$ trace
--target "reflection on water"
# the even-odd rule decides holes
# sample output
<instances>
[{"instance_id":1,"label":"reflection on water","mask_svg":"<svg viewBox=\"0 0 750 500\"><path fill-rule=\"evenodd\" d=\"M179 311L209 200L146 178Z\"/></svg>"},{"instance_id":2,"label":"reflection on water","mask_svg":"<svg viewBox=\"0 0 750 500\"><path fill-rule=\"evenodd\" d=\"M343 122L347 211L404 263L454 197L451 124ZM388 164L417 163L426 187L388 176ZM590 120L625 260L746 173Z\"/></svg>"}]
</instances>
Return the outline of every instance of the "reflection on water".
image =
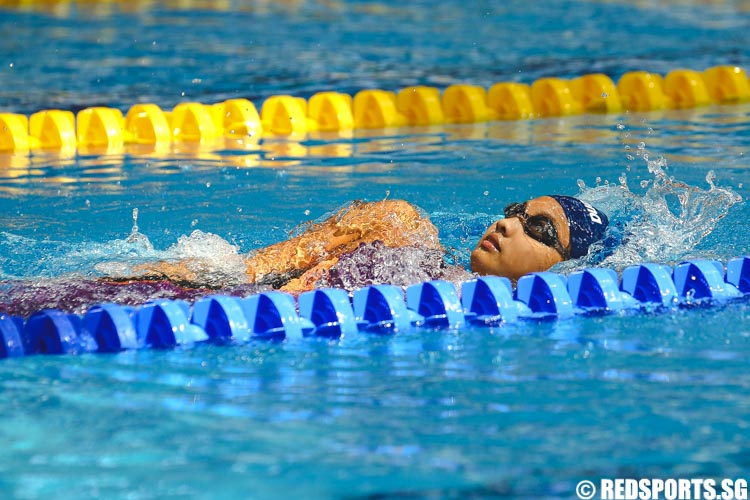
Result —
<instances>
[{"instance_id":1,"label":"reflection on water","mask_svg":"<svg viewBox=\"0 0 750 500\"><path fill-rule=\"evenodd\" d=\"M722 148L725 155L743 157L746 147L736 138L750 136L750 108L746 105L718 106L693 110L676 110L618 115L593 115L535 120L401 128L396 130L361 130L345 132L311 133L294 139L275 137L258 140L224 139L209 143L185 143L123 146L109 150L90 148L62 152L54 150L0 154L0 191L22 193L24 185L35 193L44 184L64 184L78 181L96 183L103 189L116 190L132 164L149 164L157 174L180 172L179 164L186 161L209 168L281 168L310 165L317 167L354 167L373 160L382 161L388 156L401 162L463 149L495 148L499 146L538 146L562 147L566 144L591 145L589 159L612 156L613 146L636 141L629 136L647 138L650 147L669 157L673 163L705 164L714 162L716 147ZM52 174L68 169L76 170L74 176Z\"/></svg>"},{"instance_id":2,"label":"reflection on water","mask_svg":"<svg viewBox=\"0 0 750 500\"><path fill-rule=\"evenodd\" d=\"M176 143L172 145L129 145L111 149L80 148L77 153L48 151L28 153L12 153L0 154L0 191L21 193L19 186L26 185L30 192L41 192L42 184L99 183L103 189L117 190L127 171L134 164L146 164L155 173L170 174L182 172L181 164L188 162L194 167L213 168L271 168L276 169L304 165L339 168L349 166L336 159L353 159L350 166L383 159L383 155L396 155L404 162L404 155L414 152L420 155L441 152L451 141L468 140L483 140L488 138L486 126L458 126L450 129L438 128L425 132L420 131L400 130L398 135L388 135L381 131L359 131L355 133L311 133L295 140L279 137L250 142L234 139L227 139L215 144L187 143ZM58 172L69 169L75 170L75 176L54 175Z\"/></svg>"}]
</instances>

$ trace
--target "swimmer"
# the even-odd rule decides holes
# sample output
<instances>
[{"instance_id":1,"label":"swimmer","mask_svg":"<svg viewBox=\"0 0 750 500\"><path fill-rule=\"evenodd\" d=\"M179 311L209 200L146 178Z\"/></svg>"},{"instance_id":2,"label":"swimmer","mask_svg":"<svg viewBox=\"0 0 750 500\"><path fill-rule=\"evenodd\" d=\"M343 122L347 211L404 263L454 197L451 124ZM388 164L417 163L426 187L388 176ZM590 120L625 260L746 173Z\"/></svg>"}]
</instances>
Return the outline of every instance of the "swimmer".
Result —
<instances>
[{"instance_id":1,"label":"swimmer","mask_svg":"<svg viewBox=\"0 0 750 500\"><path fill-rule=\"evenodd\" d=\"M385 200L376 202L357 202L341 210L323 222L311 224L303 233L288 240L251 252L245 259L246 282L271 285L284 291L295 293L313 289L343 257L364 245L378 242L388 248L415 247L428 251L444 252L435 226L410 203L399 200ZM505 208L505 216L489 227L471 254L471 271L477 274L503 276L515 281L523 275L535 271L544 271L564 260L585 256L590 245L603 237L608 221L606 215L589 204L573 197L552 195L539 197L522 203L512 203ZM176 263L162 262L141 266L135 270L142 274L135 279L162 279L187 284L200 283L202 271L198 262L181 261Z\"/></svg>"}]
</instances>

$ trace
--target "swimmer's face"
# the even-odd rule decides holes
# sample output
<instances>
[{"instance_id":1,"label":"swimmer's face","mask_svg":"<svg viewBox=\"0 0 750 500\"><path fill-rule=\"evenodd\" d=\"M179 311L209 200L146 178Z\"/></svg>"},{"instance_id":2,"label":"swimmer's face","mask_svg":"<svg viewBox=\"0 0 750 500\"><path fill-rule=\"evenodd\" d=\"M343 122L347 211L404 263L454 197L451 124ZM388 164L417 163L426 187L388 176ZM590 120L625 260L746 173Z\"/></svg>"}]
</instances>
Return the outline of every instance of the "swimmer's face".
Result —
<instances>
[{"instance_id":1,"label":"swimmer's face","mask_svg":"<svg viewBox=\"0 0 750 500\"><path fill-rule=\"evenodd\" d=\"M570 241L569 224L562 207L554 198L544 196L527 201L524 205L510 205L506 208L507 216L494 223L488 228L471 255L471 265L472 271L481 275L494 275L503 276L515 281L525 274L547 270L555 264L567 259Z\"/></svg>"}]
</instances>

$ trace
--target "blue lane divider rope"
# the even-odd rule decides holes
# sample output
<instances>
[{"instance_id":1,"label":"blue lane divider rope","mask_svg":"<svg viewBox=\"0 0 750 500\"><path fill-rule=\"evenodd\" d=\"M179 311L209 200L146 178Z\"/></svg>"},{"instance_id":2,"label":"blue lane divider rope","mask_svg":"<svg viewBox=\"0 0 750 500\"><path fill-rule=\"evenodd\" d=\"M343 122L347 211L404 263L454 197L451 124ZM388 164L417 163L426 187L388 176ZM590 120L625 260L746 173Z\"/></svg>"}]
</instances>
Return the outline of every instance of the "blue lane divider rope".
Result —
<instances>
[{"instance_id":1,"label":"blue lane divider rope","mask_svg":"<svg viewBox=\"0 0 750 500\"><path fill-rule=\"evenodd\" d=\"M135 322L135 308L127 306L122 306L107 303L93 306L84 314L82 329L93 334L99 352L117 352L124 349L133 349L138 348L138 341Z\"/></svg>"},{"instance_id":2,"label":"blue lane divider rope","mask_svg":"<svg viewBox=\"0 0 750 500\"><path fill-rule=\"evenodd\" d=\"M39 354L74 354L86 352L117 352L122 350L148 348L165 349L207 341L219 343L237 343L255 339L300 339L306 337L338 338L360 332L391 334L415 328L461 328L467 325L495 326L522 320L563 319L584 314L647 310L703 304L715 304L750 296L750 257L744 256L727 261L726 272L721 262L709 260L688 260L673 267L655 264L634 265L624 270L621 278L611 269L587 269L571 273L568 277L550 272L532 273L520 278L514 293L509 279L492 276L481 277L462 283L460 298L453 283L437 280L411 285L405 291L394 285L371 285L355 291L351 299L345 290L330 288L303 292L296 301L292 295L275 291L265 292L244 298L214 295L202 298L191 305L184 301L159 299L136 307L107 304L96 304L82 316L49 309L36 312L26 320L0 313L0 358Z\"/></svg>"}]
</instances>

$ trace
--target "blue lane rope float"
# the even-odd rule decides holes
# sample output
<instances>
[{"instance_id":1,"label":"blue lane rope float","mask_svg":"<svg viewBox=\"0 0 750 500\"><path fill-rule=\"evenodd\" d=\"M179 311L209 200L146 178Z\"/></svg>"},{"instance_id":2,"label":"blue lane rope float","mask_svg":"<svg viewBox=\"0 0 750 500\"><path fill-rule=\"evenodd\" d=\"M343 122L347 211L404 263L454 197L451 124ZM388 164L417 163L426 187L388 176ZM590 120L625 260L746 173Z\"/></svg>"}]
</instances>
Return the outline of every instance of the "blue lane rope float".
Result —
<instances>
[{"instance_id":1,"label":"blue lane rope float","mask_svg":"<svg viewBox=\"0 0 750 500\"><path fill-rule=\"evenodd\" d=\"M719 304L750 297L750 256L743 256L727 261L726 272L721 262L710 260L688 260L673 267L656 264L642 264L626 267L620 280L614 270L601 268L583 269L566 276L551 272L531 273L520 278L514 292L509 279L492 276L479 277L461 284L460 293L451 282L436 280L410 285L405 291L394 285L372 285L356 290L351 299L345 290L336 288L318 289L303 293L295 300L291 294L275 291L264 292L244 298L217 295L204 297L192 304L179 300L158 299L136 307L107 304L95 304L82 316L49 309L35 312L26 320L0 313L0 358L39 354L76 354L90 352L117 352L129 349L166 349L203 342L240 343L255 339L284 340L310 337L339 338L359 332L388 335L413 329L459 329L469 325L492 327L527 320L563 320L580 315L648 311L663 308Z\"/></svg>"},{"instance_id":2,"label":"blue lane rope float","mask_svg":"<svg viewBox=\"0 0 750 500\"><path fill-rule=\"evenodd\" d=\"M29 116L8 112L0 113L0 153L28 154L39 149L70 155L80 151L86 154L118 154L131 145L138 151L160 152L172 144L198 144L209 149L240 147L240 143L255 144L263 137L287 137L295 141L315 131L349 133L354 129L371 129L529 119L589 113L611 113L697 107L712 104L733 104L750 101L750 81L742 67L721 64L702 71L675 69L663 76L643 71L633 71L622 74L616 85L609 76L599 73L583 75L572 79L541 78L531 83L499 82L486 89L479 85L455 84L443 89L425 86L406 87L396 92L379 89L362 89L354 95L331 91L318 92L307 99L289 95L272 95L263 101L259 113L255 103L241 97L218 103L181 102L171 110L163 110L155 103L135 104L125 113L120 109L97 106L84 109L74 115L71 111L56 109L41 110Z\"/></svg>"}]
</instances>

